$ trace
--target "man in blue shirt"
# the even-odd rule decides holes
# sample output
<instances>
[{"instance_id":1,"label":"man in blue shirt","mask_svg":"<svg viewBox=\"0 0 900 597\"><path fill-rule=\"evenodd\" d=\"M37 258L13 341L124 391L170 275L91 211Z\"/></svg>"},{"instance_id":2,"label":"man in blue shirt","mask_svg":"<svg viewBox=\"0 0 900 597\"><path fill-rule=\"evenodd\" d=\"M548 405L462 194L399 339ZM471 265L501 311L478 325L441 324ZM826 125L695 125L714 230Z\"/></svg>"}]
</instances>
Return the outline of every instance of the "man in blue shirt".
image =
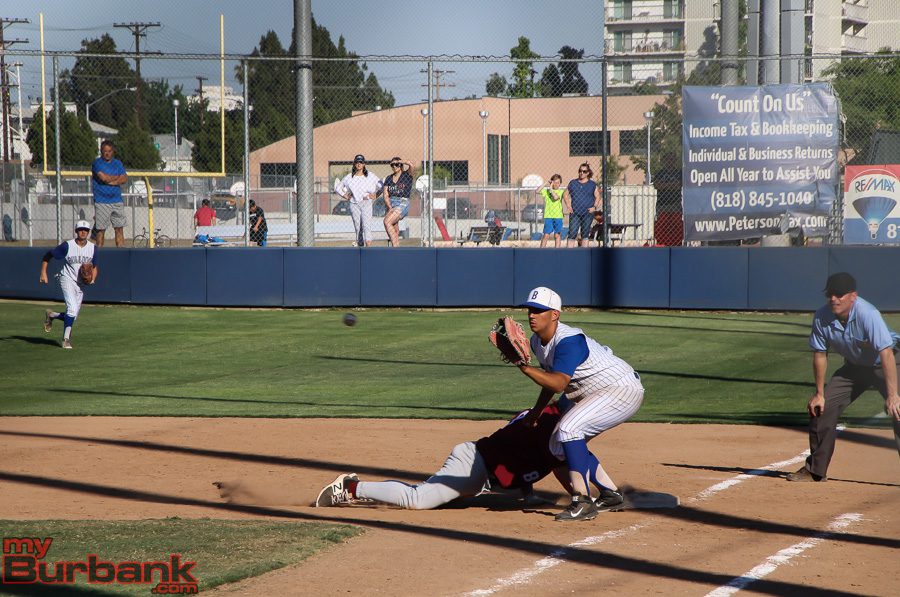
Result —
<instances>
[{"instance_id":1,"label":"man in blue shirt","mask_svg":"<svg viewBox=\"0 0 900 597\"><path fill-rule=\"evenodd\" d=\"M115 150L111 141L105 139L101 144L101 156L95 159L92 165L92 186L95 204L95 213L96 243L98 247L104 246L105 231L111 224L115 232L115 243L118 248L124 246L124 234L123 229L127 222L125 208L122 197L121 186L127 183L128 179L124 166L120 160L114 158Z\"/></svg>"},{"instance_id":2,"label":"man in blue shirt","mask_svg":"<svg viewBox=\"0 0 900 597\"><path fill-rule=\"evenodd\" d=\"M813 361L815 392L808 402L810 455L803 468L786 476L789 481L825 481L827 469L834 452L837 422L843 411L864 392L871 388L877 389L885 399L885 411L892 420L898 449L900 453L900 397L898 393L898 376L900 372L895 355L900 347L900 336L886 325L879 311L871 304L858 296L856 282L852 275L843 271L828 277L824 293L830 302L815 312L809 343L814 352ZM826 386L827 353L830 349L844 357L844 365L837 370Z\"/></svg>"}]
</instances>

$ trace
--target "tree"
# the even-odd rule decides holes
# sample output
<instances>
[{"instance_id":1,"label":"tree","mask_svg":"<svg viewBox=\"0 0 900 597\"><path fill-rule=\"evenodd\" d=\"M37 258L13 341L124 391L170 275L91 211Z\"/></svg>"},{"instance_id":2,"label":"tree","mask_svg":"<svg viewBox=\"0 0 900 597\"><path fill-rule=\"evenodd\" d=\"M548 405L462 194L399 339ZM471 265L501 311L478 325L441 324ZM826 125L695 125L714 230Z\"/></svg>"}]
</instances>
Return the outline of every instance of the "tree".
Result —
<instances>
[{"instance_id":1,"label":"tree","mask_svg":"<svg viewBox=\"0 0 900 597\"><path fill-rule=\"evenodd\" d=\"M511 97L526 98L535 96L536 87L534 81L534 76L536 72L533 68L533 63L530 59L537 58L541 56L530 49L530 40L523 36L518 38L518 45L510 49L510 56L517 61L513 70L512 79L513 82L509 85L508 93Z\"/></svg>"},{"instance_id":2,"label":"tree","mask_svg":"<svg viewBox=\"0 0 900 597\"><path fill-rule=\"evenodd\" d=\"M877 55L858 59L847 57L825 70L823 74L832 78L832 85L841 102L841 108L846 118L846 142L850 149L854 161L864 163L875 131L881 129L900 131L900 110L897 109L896 90L900 88L900 57L891 55L888 50L881 50Z\"/></svg>"},{"instance_id":3,"label":"tree","mask_svg":"<svg viewBox=\"0 0 900 597\"><path fill-rule=\"evenodd\" d=\"M588 83L581 74L579 70L578 62L561 61L559 64L559 70L561 77L561 93L588 94ZM577 50L565 44L559 51L560 57L565 60L579 60L583 58L584 53L583 49Z\"/></svg>"},{"instance_id":4,"label":"tree","mask_svg":"<svg viewBox=\"0 0 900 597\"><path fill-rule=\"evenodd\" d=\"M561 97L563 90L562 85L562 81L559 70L555 64L549 64L544 70L539 83L542 97Z\"/></svg>"},{"instance_id":5,"label":"tree","mask_svg":"<svg viewBox=\"0 0 900 597\"><path fill-rule=\"evenodd\" d=\"M60 74L60 97L66 101L74 101L79 111L83 113L87 104L111 94L91 107L91 120L113 128L120 128L134 115L135 97L133 92L112 93L118 90L134 86L136 75L124 58L118 56L115 42L109 34L105 34L98 39L86 39L81 42L81 53L105 54L110 56L98 57L78 56L71 70L63 70Z\"/></svg>"},{"instance_id":6,"label":"tree","mask_svg":"<svg viewBox=\"0 0 900 597\"><path fill-rule=\"evenodd\" d=\"M394 107L395 97L381 87L376 76L368 71L367 65L357 60L358 56L346 49L344 38L340 37L336 46L332 41L328 30L312 21L312 51L314 56L324 58L338 58L343 60L314 63L313 72L313 125L317 126L349 117L353 111ZM253 108L250 118L251 150L295 134L295 86L294 61L288 59L295 54L293 45L285 51L275 31L269 31L260 38L259 44L249 55L254 58L248 62L248 81L250 101ZM243 84L243 70L240 65L235 68L236 79Z\"/></svg>"},{"instance_id":7,"label":"tree","mask_svg":"<svg viewBox=\"0 0 900 597\"><path fill-rule=\"evenodd\" d=\"M139 127L135 117L126 123L115 137L116 157L121 160L126 169L137 170L159 170L162 164L162 160L149 132Z\"/></svg>"},{"instance_id":8,"label":"tree","mask_svg":"<svg viewBox=\"0 0 900 597\"><path fill-rule=\"evenodd\" d=\"M98 154L96 141L85 118L77 116L70 112L64 112L60 115L61 167L83 167L89 165ZM32 122L26 135L26 142L32 154L32 166L43 165L43 122L39 112ZM55 112L50 112L47 116L47 151L48 167L55 167Z\"/></svg>"},{"instance_id":9,"label":"tree","mask_svg":"<svg viewBox=\"0 0 900 597\"><path fill-rule=\"evenodd\" d=\"M607 184L610 186L615 185L620 179L627 167L620 164L619 160L619 156L611 154L607 158L606 162L607 174Z\"/></svg>"},{"instance_id":10,"label":"tree","mask_svg":"<svg viewBox=\"0 0 900 597\"><path fill-rule=\"evenodd\" d=\"M507 79L496 72L491 75L486 84L486 94L489 96L496 97L505 93L508 86Z\"/></svg>"},{"instance_id":11,"label":"tree","mask_svg":"<svg viewBox=\"0 0 900 597\"><path fill-rule=\"evenodd\" d=\"M220 119L216 118L216 126L209 126L209 119L207 119L207 126L200 131L194 140L194 145L192 153L192 163L197 170L203 172L217 172L221 170L221 135L218 123ZM225 172L243 172L243 153L244 149L243 140L243 110L234 110L225 112Z\"/></svg>"}]
</instances>

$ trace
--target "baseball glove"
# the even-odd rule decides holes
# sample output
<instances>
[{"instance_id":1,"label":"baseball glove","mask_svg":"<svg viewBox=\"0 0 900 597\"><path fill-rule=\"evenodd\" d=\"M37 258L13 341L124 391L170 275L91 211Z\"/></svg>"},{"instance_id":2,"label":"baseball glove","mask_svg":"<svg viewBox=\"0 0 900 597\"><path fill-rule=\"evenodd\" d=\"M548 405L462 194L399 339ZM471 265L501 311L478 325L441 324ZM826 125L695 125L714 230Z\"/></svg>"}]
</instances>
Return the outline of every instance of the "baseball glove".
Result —
<instances>
[{"instance_id":1,"label":"baseball glove","mask_svg":"<svg viewBox=\"0 0 900 597\"><path fill-rule=\"evenodd\" d=\"M94 277L94 266L90 263L83 263L79 270L79 278L82 283L87 284L92 284Z\"/></svg>"},{"instance_id":2,"label":"baseball glove","mask_svg":"<svg viewBox=\"0 0 900 597\"><path fill-rule=\"evenodd\" d=\"M491 329L489 336L490 342L501 352L501 356L504 361L517 366L529 364L531 357L529 341L520 324L511 317L504 317L498 319Z\"/></svg>"}]
</instances>

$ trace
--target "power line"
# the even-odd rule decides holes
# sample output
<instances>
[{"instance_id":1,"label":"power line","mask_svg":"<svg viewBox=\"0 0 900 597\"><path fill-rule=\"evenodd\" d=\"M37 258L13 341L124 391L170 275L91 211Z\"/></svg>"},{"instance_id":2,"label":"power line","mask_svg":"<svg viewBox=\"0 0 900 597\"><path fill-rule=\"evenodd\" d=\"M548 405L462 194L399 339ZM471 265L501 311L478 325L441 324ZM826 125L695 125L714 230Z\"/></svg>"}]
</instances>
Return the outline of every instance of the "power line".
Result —
<instances>
[{"instance_id":1,"label":"power line","mask_svg":"<svg viewBox=\"0 0 900 597\"><path fill-rule=\"evenodd\" d=\"M143 126L142 97L142 84L140 63L141 61L140 56L141 52L140 47L140 39L147 36L145 31L152 27L161 27L160 22L133 22L129 23L114 23L114 27L119 28L126 28L133 34L135 41L135 56L136 72L136 109L139 128Z\"/></svg>"},{"instance_id":2,"label":"power line","mask_svg":"<svg viewBox=\"0 0 900 597\"><path fill-rule=\"evenodd\" d=\"M456 87L456 83L442 83L440 78L446 74L454 74L457 72L453 70L433 70L434 78L435 96L434 101L440 101L440 91L441 87ZM420 70L421 73L426 73L429 71L422 69L424 70ZM428 84L423 84L422 87L428 87Z\"/></svg>"},{"instance_id":3,"label":"power line","mask_svg":"<svg viewBox=\"0 0 900 597\"><path fill-rule=\"evenodd\" d=\"M0 95L2 95L2 126L3 162L9 162L9 148L13 140L12 131L9 122L9 110L10 106L9 85L7 66L5 62L5 52L6 48L17 43L26 43L30 40L21 38L11 39L5 39L4 35L4 31L7 26L15 24L26 24L31 22L27 19L7 18L0 18ZM18 106L21 112L22 107Z\"/></svg>"}]
</instances>

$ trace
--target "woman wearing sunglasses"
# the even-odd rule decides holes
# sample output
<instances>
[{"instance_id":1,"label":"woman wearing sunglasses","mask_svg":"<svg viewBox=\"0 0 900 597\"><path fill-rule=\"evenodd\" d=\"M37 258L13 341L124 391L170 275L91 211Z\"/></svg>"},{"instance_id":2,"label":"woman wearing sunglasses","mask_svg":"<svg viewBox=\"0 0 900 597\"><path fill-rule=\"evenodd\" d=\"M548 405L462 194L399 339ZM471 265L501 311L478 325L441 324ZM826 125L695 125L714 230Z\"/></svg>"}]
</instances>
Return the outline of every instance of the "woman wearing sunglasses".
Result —
<instances>
[{"instance_id":1,"label":"woman wearing sunglasses","mask_svg":"<svg viewBox=\"0 0 900 597\"><path fill-rule=\"evenodd\" d=\"M413 186L412 169L411 163L394 156L389 164L393 172L383 180L383 195L387 210L383 221L389 240L390 245L395 247L399 246L399 222L408 215L411 191Z\"/></svg>"},{"instance_id":2,"label":"woman wearing sunglasses","mask_svg":"<svg viewBox=\"0 0 900 597\"><path fill-rule=\"evenodd\" d=\"M592 180L593 171L587 162L580 164L578 171L578 178L570 181L563 196L564 203L570 214L567 246L572 247L580 231L579 246L588 246L589 233L593 219L593 212L599 211L601 207L601 199L598 185Z\"/></svg>"}]
</instances>

